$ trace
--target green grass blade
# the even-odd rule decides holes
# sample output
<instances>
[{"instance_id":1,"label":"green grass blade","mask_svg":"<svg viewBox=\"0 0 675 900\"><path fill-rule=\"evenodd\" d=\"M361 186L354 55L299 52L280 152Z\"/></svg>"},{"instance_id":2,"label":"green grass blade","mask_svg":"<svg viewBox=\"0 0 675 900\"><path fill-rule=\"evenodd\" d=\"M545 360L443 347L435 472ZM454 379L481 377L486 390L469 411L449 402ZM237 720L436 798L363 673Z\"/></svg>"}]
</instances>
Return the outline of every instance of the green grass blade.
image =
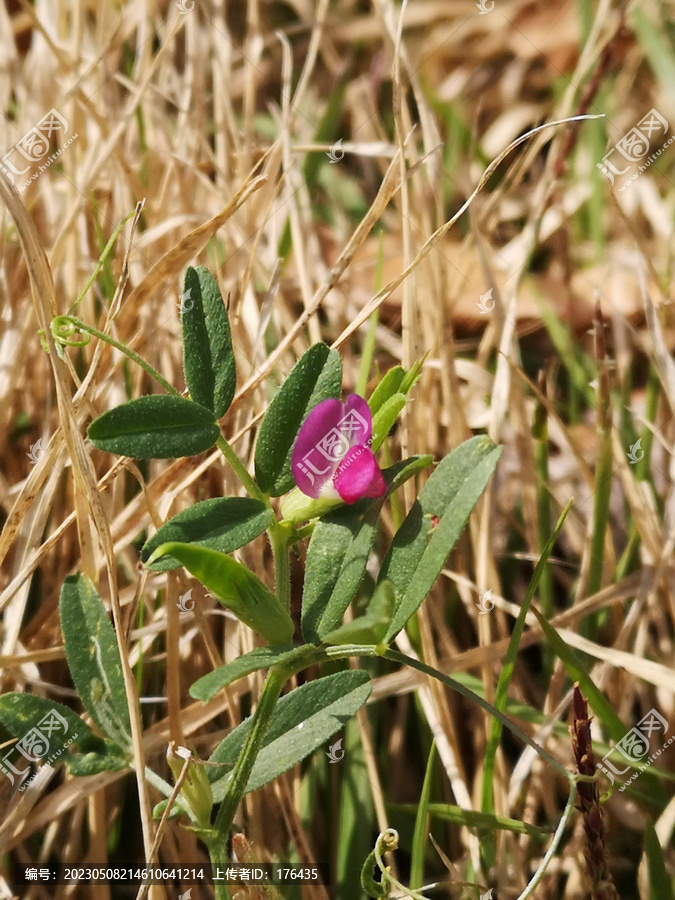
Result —
<instances>
[{"instance_id":1,"label":"green grass blade","mask_svg":"<svg viewBox=\"0 0 675 900\"><path fill-rule=\"evenodd\" d=\"M645 853L647 858L649 891L649 900L673 900L672 883L666 868L663 850L651 820L647 817L645 825Z\"/></svg>"},{"instance_id":2,"label":"green grass blade","mask_svg":"<svg viewBox=\"0 0 675 900\"><path fill-rule=\"evenodd\" d=\"M413 840L410 880L410 887L414 889L423 886L424 860L427 838L427 817L432 784L433 770L436 754L435 739L432 743L427 763L426 771L419 803L417 810Z\"/></svg>"},{"instance_id":3,"label":"green grass blade","mask_svg":"<svg viewBox=\"0 0 675 900\"><path fill-rule=\"evenodd\" d=\"M515 624L496 690L494 705L501 713L505 710L509 686L515 665L515 661L523 631L528 610L553 547L573 501L571 499L560 516L536 567L522 603L520 612ZM489 812L494 807L494 786L493 782L495 758L502 731L502 725L498 720L493 719L484 758L481 806L482 812Z\"/></svg>"}]
</instances>

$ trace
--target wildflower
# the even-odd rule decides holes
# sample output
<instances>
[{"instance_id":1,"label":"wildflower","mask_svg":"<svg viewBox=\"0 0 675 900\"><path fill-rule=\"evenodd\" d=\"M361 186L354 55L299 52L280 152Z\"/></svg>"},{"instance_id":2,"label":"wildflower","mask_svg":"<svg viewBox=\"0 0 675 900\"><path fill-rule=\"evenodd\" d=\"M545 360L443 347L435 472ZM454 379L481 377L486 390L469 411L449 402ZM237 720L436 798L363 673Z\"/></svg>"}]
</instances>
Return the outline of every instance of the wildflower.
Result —
<instances>
[{"instance_id":1,"label":"wildflower","mask_svg":"<svg viewBox=\"0 0 675 900\"><path fill-rule=\"evenodd\" d=\"M316 500L320 497L340 499L349 505L364 497L380 497L387 491L384 479L370 446L372 442L372 417L367 402L357 394L351 394L344 403L336 399L326 399L313 408L300 430L292 452L292 471L298 488L306 495Z\"/></svg>"}]
</instances>

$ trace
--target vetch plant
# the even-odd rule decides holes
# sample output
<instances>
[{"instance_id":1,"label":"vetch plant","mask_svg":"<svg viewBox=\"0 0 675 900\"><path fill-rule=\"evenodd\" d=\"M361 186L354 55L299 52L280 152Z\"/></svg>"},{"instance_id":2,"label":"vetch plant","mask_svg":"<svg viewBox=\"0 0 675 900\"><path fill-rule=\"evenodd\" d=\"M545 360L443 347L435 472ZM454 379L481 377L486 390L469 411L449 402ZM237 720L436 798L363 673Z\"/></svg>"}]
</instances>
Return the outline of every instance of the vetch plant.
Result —
<instances>
[{"instance_id":1,"label":"vetch plant","mask_svg":"<svg viewBox=\"0 0 675 900\"><path fill-rule=\"evenodd\" d=\"M472 436L436 464L429 455L413 456L380 469L376 455L405 405L422 369L418 363L409 372L398 366L386 373L367 400L353 393L342 402L342 366L339 353L320 342L309 347L277 390L262 419L255 447L253 476L225 439L218 423L233 402L237 373L228 316L216 281L206 268L198 267L186 271L181 316L186 398L133 351L75 317L61 315L50 324L60 354L95 337L108 342L144 368L165 392L135 398L98 416L88 428L89 440L97 450L142 459L167 459L195 455L218 446L249 496L207 499L170 518L143 546L140 556L146 568L157 573L184 567L236 617L267 643L199 678L190 688L191 697L206 702L227 686L257 670L269 670L253 716L234 728L204 761L185 748L169 748L168 763L174 777L173 787L148 766L145 779L166 797L154 811L162 823L178 814L207 845L213 864L227 865L232 823L243 795L264 786L324 746L366 702L372 690L367 670L348 668L349 658L380 658L430 674L492 714L494 726L488 753L494 755L502 725L509 728L570 782L570 797L560 828L526 894L533 890L556 849L574 802L576 779L503 714L509 674L500 683L495 707L454 680L390 646L430 592L495 469L501 452L486 436ZM131 720L117 636L94 584L80 573L65 578L59 604L66 656L76 690L93 724L89 726L68 707L24 693L0 696L0 724L17 739L55 710L77 738L64 760L72 775L81 776L135 767ZM384 506L403 483L435 466L387 549L374 584L364 578ZM275 568L274 592L231 554L265 533L271 541ZM299 635L290 614L290 554L308 537ZM515 654L525 615L564 517L563 513L535 571L509 651ZM331 670L281 696L291 677L326 663ZM375 880L364 868L364 888L374 896L387 896L387 879ZM369 593L364 611L346 623L343 618L359 590ZM484 812L482 826L498 829L507 821ZM331 763L344 755L340 740L330 748ZM180 599L179 611L188 610L189 591ZM218 898L229 897L227 886L216 887Z\"/></svg>"}]
</instances>

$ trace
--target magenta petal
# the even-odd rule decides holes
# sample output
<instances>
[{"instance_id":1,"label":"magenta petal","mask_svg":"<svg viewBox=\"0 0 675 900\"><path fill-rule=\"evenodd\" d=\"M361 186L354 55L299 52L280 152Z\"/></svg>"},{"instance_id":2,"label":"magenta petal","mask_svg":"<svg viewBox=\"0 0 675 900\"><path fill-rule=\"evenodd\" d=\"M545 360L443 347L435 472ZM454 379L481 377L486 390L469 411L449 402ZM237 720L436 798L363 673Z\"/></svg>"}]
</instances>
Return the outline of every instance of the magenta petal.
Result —
<instances>
[{"instance_id":1,"label":"magenta petal","mask_svg":"<svg viewBox=\"0 0 675 900\"><path fill-rule=\"evenodd\" d=\"M344 404L344 413L339 426L350 447L354 447L368 445L372 434L372 415L366 400L356 394L350 394Z\"/></svg>"},{"instance_id":2,"label":"magenta petal","mask_svg":"<svg viewBox=\"0 0 675 900\"><path fill-rule=\"evenodd\" d=\"M352 448L340 464L336 472L334 482L338 494L345 503L351 504L364 497L379 497L385 493L386 485L374 455L369 448L361 446Z\"/></svg>"},{"instance_id":3,"label":"magenta petal","mask_svg":"<svg viewBox=\"0 0 675 900\"><path fill-rule=\"evenodd\" d=\"M338 451L337 443L341 443L337 426L344 413L343 403L336 399L326 399L318 404L312 409L301 428L292 451L292 471L296 484L303 493L315 499L319 497L324 487L330 482L342 456L342 452L335 458Z\"/></svg>"}]
</instances>

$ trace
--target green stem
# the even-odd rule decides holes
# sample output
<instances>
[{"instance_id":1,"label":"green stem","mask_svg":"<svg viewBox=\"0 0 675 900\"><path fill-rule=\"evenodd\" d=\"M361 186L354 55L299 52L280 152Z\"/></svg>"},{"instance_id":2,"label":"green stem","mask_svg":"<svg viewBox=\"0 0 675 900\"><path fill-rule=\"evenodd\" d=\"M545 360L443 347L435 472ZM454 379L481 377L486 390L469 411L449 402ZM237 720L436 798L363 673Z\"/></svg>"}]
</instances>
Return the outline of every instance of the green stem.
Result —
<instances>
[{"instance_id":1,"label":"green stem","mask_svg":"<svg viewBox=\"0 0 675 900\"><path fill-rule=\"evenodd\" d=\"M407 665L435 678L443 683L470 701L478 705L505 726L535 751L547 762L557 770L568 782L574 777L550 754L533 740L514 722L481 697L454 679L416 659L391 649L387 649L381 656L402 665Z\"/></svg>"},{"instance_id":2,"label":"green stem","mask_svg":"<svg viewBox=\"0 0 675 900\"><path fill-rule=\"evenodd\" d=\"M290 593L290 567L289 544L293 534L293 527L287 523L279 523L275 521L269 526L268 533L273 551L275 563L275 581L276 595L285 610L290 611L290 604L291 598Z\"/></svg>"},{"instance_id":3,"label":"green stem","mask_svg":"<svg viewBox=\"0 0 675 900\"><path fill-rule=\"evenodd\" d=\"M223 871L229 866L226 850L226 839L215 833L213 837L209 840L208 845L209 853L212 866L215 875L216 869ZM231 900L231 894L226 883L214 880L215 900Z\"/></svg>"},{"instance_id":4,"label":"green stem","mask_svg":"<svg viewBox=\"0 0 675 900\"><path fill-rule=\"evenodd\" d=\"M170 394L177 396L181 396L179 391L171 385L145 360L128 347L95 328L72 316L58 316L51 323L52 334L56 343L70 343L65 339L64 334L72 334L77 330L94 336L114 347L140 366ZM63 324L67 326L60 334L57 329Z\"/></svg>"},{"instance_id":5,"label":"green stem","mask_svg":"<svg viewBox=\"0 0 675 900\"><path fill-rule=\"evenodd\" d=\"M265 503L269 506L269 500L260 489L243 464L227 440L222 435L216 440L216 445L221 451L229 463L242 484L246 489L250 496Z\"/></svg>"},{"instance_id":6,"label":"green stem","mask_svg":"<svg viewBox=\"0 0 675 900\"><path fill-rule=\"evenodd\" d=\"M369 320L368 329L362 350L361 361L355 392L360 396L365 397L371 367L375 348L377 328L379 320L379 307L374 310ZM374 288L375 294L381 289L384 255L384 233L382 230L380 238Z\"/></svg>"},{"instance_id":7,"label":"green stem","mask_svg":"<svg viewBox=\"0 0 675 900\"><path fill-rule=\"evenodd\" d=\"M264 684L256 710L252 720L251 727L233 770L225 796L218 811L214 825L214 845L220 842L224 848L235 814L244 792L270 722L271 717L282 690L293 670L281 665L271 668Z\"/></svg>"},{"instance_id":8,"label":"green stem","mask_svg":"<svg viewBox=\"0 0 675 900\"><path fill-rule=\"evenodd\" d=\"M128 220L136 215L137 210L134 210L125 217L119 224L114 231L100 256L98 261L93 271L84 288L69 310L68 315L72 314L73 312L83 299L87 293L111 251L122 229Z\"/></svg>"}]
</instances>

